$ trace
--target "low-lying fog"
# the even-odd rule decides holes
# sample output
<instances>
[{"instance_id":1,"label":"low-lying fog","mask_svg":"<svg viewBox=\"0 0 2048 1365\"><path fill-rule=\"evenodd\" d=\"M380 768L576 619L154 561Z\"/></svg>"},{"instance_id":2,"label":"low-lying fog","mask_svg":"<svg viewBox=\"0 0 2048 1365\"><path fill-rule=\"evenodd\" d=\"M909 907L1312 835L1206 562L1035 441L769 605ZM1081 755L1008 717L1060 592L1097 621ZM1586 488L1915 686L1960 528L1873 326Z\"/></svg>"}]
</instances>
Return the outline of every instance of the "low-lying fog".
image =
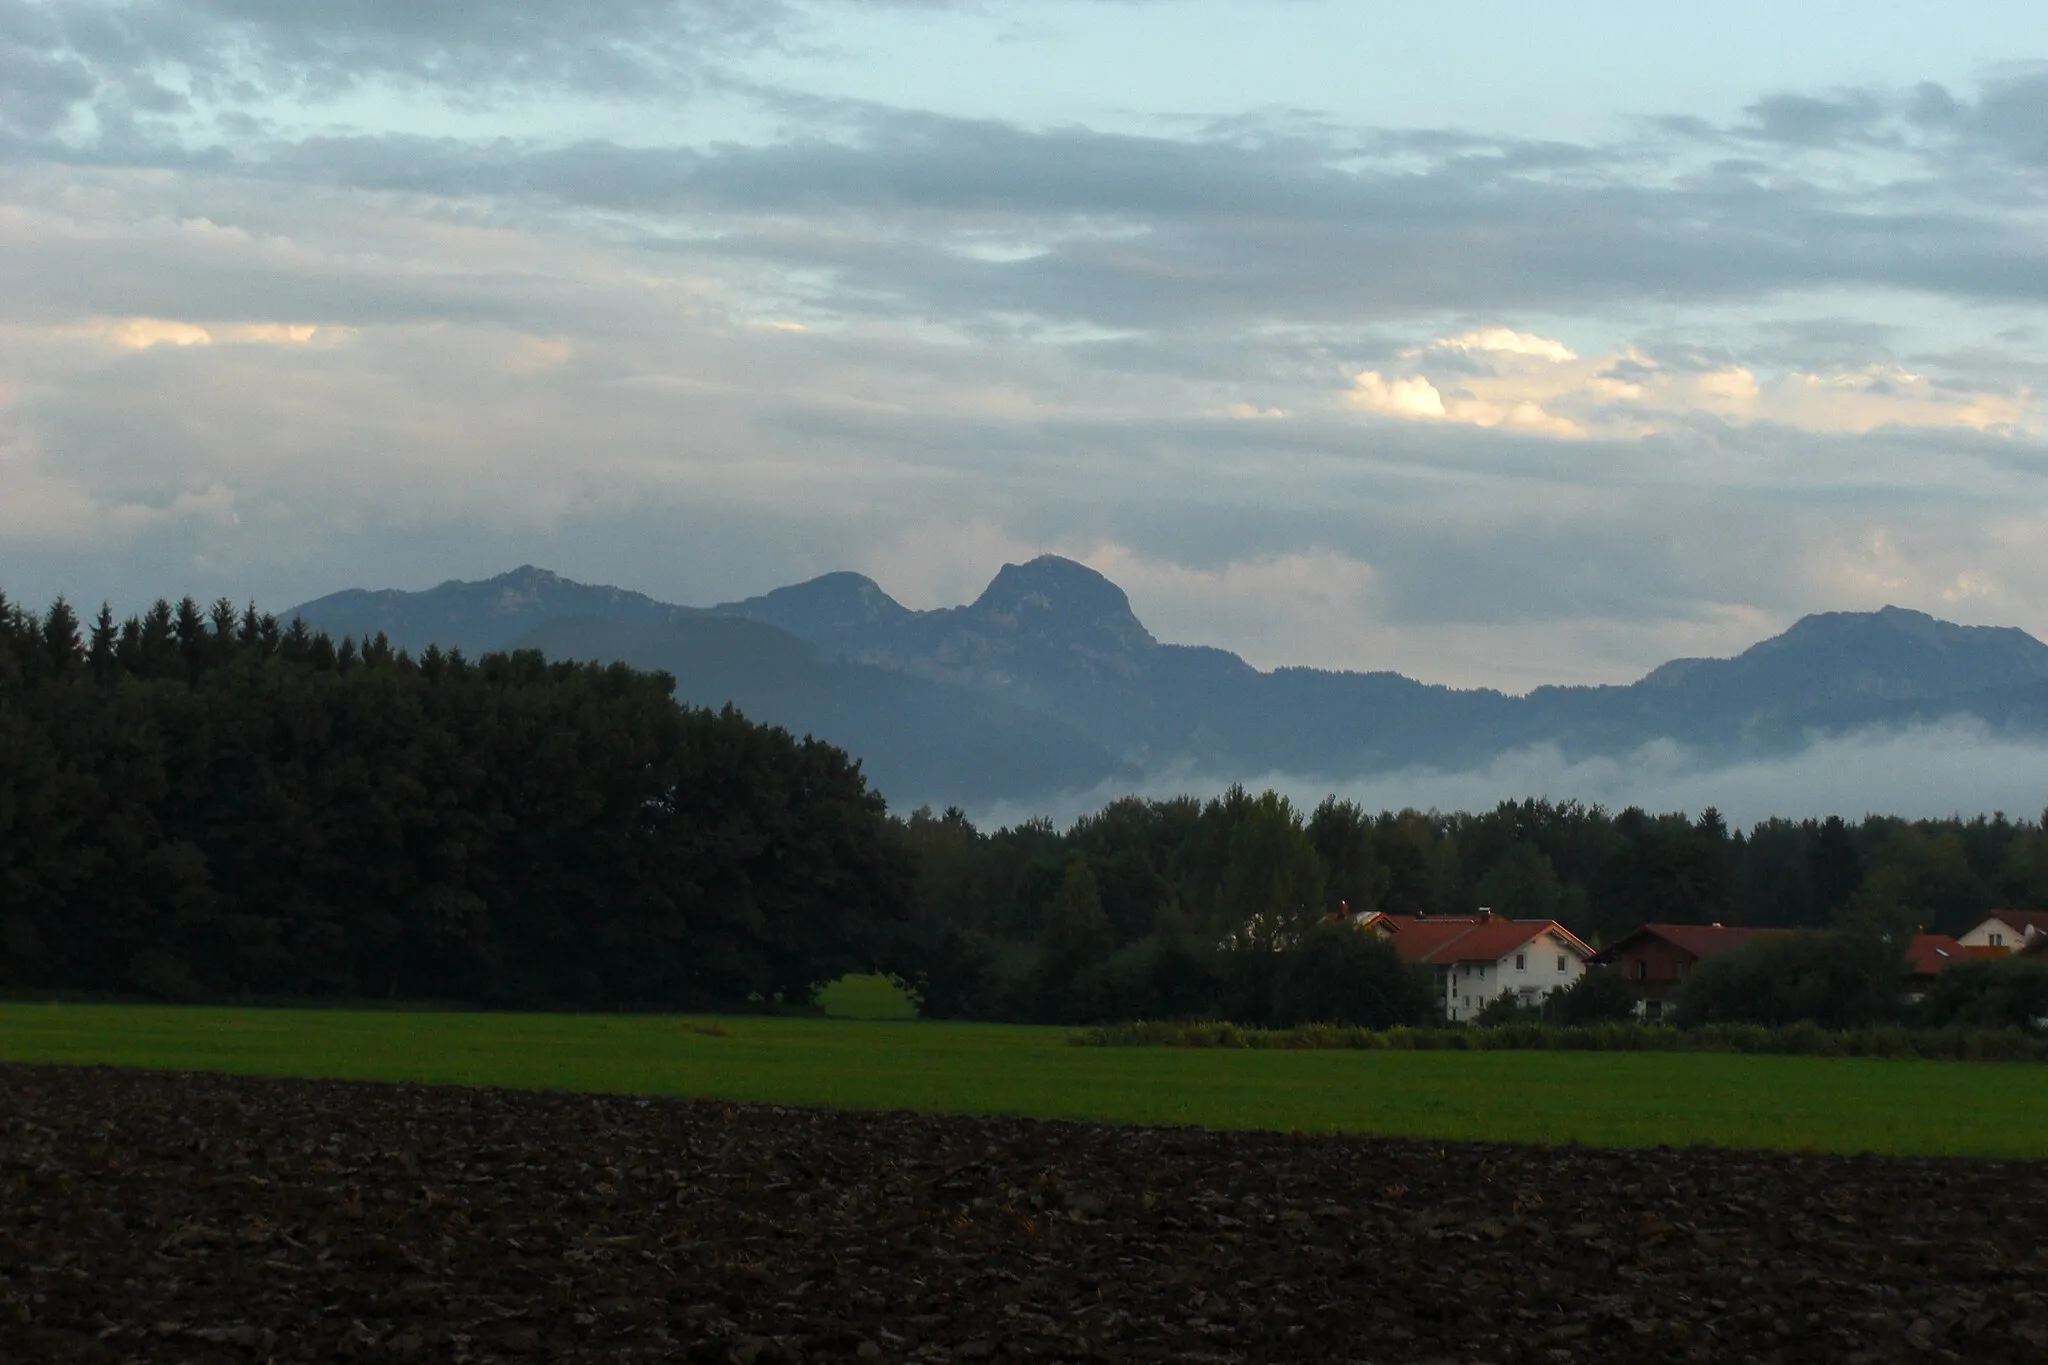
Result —
<instances>
[{"instance_id":1,"label":"low-lying fog","mask_svg":"<svg viewBox=\"0 0 2048 1365\"><path fill-rule=\"evenodd\" d=\"M1306 810L1333 792L1371 810L1408 808L1475 811L1527 797L1573 799L1618 810L1633 805L1656 812L1717 807L1732 826L1746 826L1775 815L1797 818L1838 814L1851 819L1874 813L1920 818L1996 813L2033 818L2048 804L2048 745L1996 738L1974 717L1900 730L1874 730L1818 740L1797 755L1724 764L1703 763L1676 742L1656 741L1625 756L1570 760L1548 743L1507 753L1480 767L1457 771L1411 768L1338 781L1275 772L1242 783L1251 790L1280 790ZM1042 814L1063 825L1129 792L1103 787L1033 803L1003 803L972 813L977 823L988 829ZM1145 783L1137 789L1144 796L1216 795L1229 783L1193 774Z\"/></svg>"}]
</instances>

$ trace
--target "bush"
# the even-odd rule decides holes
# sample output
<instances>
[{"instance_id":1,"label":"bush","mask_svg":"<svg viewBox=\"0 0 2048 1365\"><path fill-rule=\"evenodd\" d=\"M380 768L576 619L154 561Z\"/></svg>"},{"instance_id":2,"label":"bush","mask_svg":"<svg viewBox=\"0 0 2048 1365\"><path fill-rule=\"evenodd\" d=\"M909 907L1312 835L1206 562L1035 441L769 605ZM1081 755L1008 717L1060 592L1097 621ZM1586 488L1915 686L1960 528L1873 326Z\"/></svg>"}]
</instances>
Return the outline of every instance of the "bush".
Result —
<instances>
[{"instance_id":1,"label":"bush","mask_svg":"<svg viewBox=\"0 0 2048 1365\"><path fill-rule=\"evenodd\" d=\"M1498 1027L1527 1022L1538 1022L1542 1019L1541 1006L1524 1004L1516 992L1503 992L1486 1003L1474 1018L1474 1023L1483 1027Z\"/></svg>"},{"instance_id":2,"label":"bush","mask_svg":"<svg viewBox=\"0 0 2048 1365\"><path fill-rule=\"evenodd\" d=\"M1905 946L1896 936L1857 930L1763 935L1742 948L1701 962L1677 992L1674 1022L1682 1028L1744 1023L1838 1029L1862 1027L1899 1016L1906 978Z\"/></svg>"},{"instance_id":3,"label":"bush","mask_svg":"<svg viewBox=\"0 0 2048 1365\"><path fill-rule=\"evenodd\" d=\"M1620 967L1590 967L1571 987L1552 994L1550 1017L1552 1022L1569 1027L1631 1020L1635 1015L1636 999Z\"/></svg>"},{"instance_id":4,"label":"bush","mask_svg":"<svg viewBox=\"0 0 2048 1365\"><path fill-rule=\"evenodd\" d=\"M1299 945L1281 956L1272 986L1272 1018L1282 1026L1312 1023L1363 1025L1372 1028L1428 1022L1435 1016L1436 994L1426 976L1403 961L1390 943L1344 926L1320 926L1305 935Z\"/></svg>"},{"instance_id":5,"label":"bush","mask_svg":"<svg viewBox=\"0 0 2048 1365\"><path fill-rule=\"evenodd\" d=\"M2041 1028L2048 1017L2048 960L2036 958L2013 958L1964 963L1939 975L1915 1011L1918 1022L1928 1026L1964 1025L1979 1028Z\"/></svg>"}]
</instances>

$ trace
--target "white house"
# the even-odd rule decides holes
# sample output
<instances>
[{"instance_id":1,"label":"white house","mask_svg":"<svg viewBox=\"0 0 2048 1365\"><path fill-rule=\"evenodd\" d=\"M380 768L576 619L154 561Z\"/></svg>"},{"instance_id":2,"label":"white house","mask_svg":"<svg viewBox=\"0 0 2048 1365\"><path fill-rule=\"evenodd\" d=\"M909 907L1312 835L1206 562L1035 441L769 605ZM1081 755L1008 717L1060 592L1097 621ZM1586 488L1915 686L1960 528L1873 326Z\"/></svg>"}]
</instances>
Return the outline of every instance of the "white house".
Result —
<instances>
[{"instance_id":1,"label":"white house","mask_svg":"<svg viewBox=\"0 0 2048 1365\"><path fill-rule=\"evenodd\" d=\"M2016 953L2048 933L2048 911L1995 910L1989 913L1987 917L1957 940L1964 946L1971 948L2001 948Z\"/></svg>"},{"instance_id":2,"label":"white house","mask_svg":"<svg viewBox=\"0 0 2048 1365\"><path fill-rule=\"evenodd\" d=\"M1508 920L1485 910L1471 917L1438 917L1377 914L1367 917L1360 927L1390 940L1404 960L1436 967L1446 1018L1453 1022L1471 1021L1486 1005L1502 995L1514 995L1521 1004L1536 1005L1554 989L1570 986L1582 976L1595 951L1553 920Z\"/></svg>"}]
</instances>

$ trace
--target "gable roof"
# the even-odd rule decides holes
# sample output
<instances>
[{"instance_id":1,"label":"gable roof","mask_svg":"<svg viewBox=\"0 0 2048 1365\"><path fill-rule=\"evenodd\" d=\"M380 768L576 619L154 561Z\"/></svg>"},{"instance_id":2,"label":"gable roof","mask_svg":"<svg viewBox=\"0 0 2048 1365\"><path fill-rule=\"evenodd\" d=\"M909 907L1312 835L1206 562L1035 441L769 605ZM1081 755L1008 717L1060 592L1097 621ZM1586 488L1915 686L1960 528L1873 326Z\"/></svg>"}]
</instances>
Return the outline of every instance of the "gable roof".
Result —
<instances>
[{"instance_id":1,"label":"gable roof","mask_svg":"<svg viewBox=\"0 0 2048 1365\"><path fill-rule=\"evenodd\" d=\"M1976 955L1953 938L1945 935L1920 934L1913 937L1908 946L1907 955L1910 973L1915 976L1933 976L1955 964L1972 959Z\"/></svg>"},{"instance_id":2,"label":"gable roof","mask_svg":"<svg viewBox=\"0 0 2048 1365\"><path fill-rule=\"evenodd\" d=\"M1400 956L1407 961L1416 962L1428 960L1431 955L1469 932L1481 922L1477 917L1438 917L1383 914L1376 917L1369 926L1392 942Z\"/></svg>"},{"instance_id":3,"label":"gable roof","mask_svg":"<svg viewBox=\"0 0 2048 1365\"><path fill-rule=\"evenodd\" d=\"M1500 960L1546 934L1555 934L1570 949L1588 960L1594 956L1594 951L1555 921L1519 920L1497 920L1472 926L1467 933L1448 942L1425 959L1437 963L1454 963Z\"/></svg>"},{"instance_id":4,"label":"gable roof","mask_svg":"<svg viewBox=\"0 0 2048 1365\"><path fill-rule=\"evenodd\" d=\"M2048 934L2048 911L1999 909L1985 912L1982 922L1995 919L2001 921L2011 928L2023 930L2031 929L2034 934Z\"/></svg>"},{"instance_id":5,"label":"gable roof","mask_svg":"<svg viewBox=\"0 0 2048 1365\"><path fill-rule=\"evenodd\" d=\"M1658 938L1698 960L1741 948L1760 935L1790 932L1782 929L1736 926L1657 923L1640 926L1603 950L1600 955L1602 960L1611 961L1634 941L1646 937Z\"/></svg>"},{"instance_id":6,"label":"gable roof","mask_svg":"<svg viewBox=\"0 0 2048 1365\"><path fill-rule=\"evenodd\" d=\"M1554 934L1570 948L1589 960L1595 952L1555 920L1509 920L1491 915L1464 917L1434 917L1381 914L1371 918L1368 926L1385 934L1405 961L1437 965L1500 960L1547 933Z\"/></svg>"}]
</instances>

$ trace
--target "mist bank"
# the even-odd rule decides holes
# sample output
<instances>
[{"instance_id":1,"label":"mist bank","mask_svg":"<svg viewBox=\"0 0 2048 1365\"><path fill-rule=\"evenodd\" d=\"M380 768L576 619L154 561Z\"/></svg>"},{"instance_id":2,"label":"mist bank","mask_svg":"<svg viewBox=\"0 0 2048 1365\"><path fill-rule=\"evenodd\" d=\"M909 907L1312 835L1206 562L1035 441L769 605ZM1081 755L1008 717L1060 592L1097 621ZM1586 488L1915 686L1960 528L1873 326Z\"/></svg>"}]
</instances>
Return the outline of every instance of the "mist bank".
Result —
<instances>
[{"instance_id":1,"label":"mist bank","mask_svg":"<svg viewBox=\"0 0 2048 1365\"><path fill-rule=\"evenodd\" d=\"M2032 816L2048 804L2048 743L2012 738L1971 715L1931 723L1861 729L1845 734L1814 737L1797 753L1727 762L1671 739L1657 739L1619 755L1572 757L1550 742L1524 746L1469 767L1414 766L1342 780L1272 771L1251 779L1229 779L1187 769L1126 787L1106 782L1038 802L996 802L968 812L978 825L998 827L1041 816L1063 826L1121 797L1216 796L1234 784L1282 793L1298 806L1311 807L1332 794L1369 810L1481 811L1522 799L1575 800L1617 811L1633 806L1653 812L1717 809L1732 826L1773 818L1885 815L1922 819L2007 813Z\"/></svg>"},{"instance_id":2,"label":"mist bank","mask_svg":"<svg viewBox=\"0 0 2048 1365\"><path fill-rule=\"evenodd\" d=\"M2043 786L2014 777L1989 790L1981 776L2011 769L2003 759L1957 767L1946 750L2048 744L2048 644L2016 628L1960 625L1902 609L1815 614L1729 658L1674 658L1628 686L1542 688L1525 695L1437 686L1389 672L1347 673L1299 666L1262 670L1222 648L1160 642L1137 616L1124 590L1093 568L1053 554L1002 567L971 603L914 610L859 573L837 572L744 600L700 607L663 603L628 589L579 583L530 565L482 582L450 582L421 593L351 590L301 605L296 614L337 639L386 637L395 648L536 649L552 658L625 663L670 674L678 701L741 712L846 749L897 811L958 806L995 816L1074 815L1122 794L1220 791L1234 781L1303 793L1350 792L1367 801L1454 808L1539 792L1619 805L1711 804L1762 814L1892 798L1899 771L1919 768L1917 753L1859 756L1865 732L1937 731L1961 716L1984 722L1975 736L1931 742L1941 782L1899 793L1911 809L2037 808ZM1868 782L1830 778L1831 761L1870 771ZM1819 744L1822 772L1802 778L1799 765Z\"/></svg>"}]
</instances>

